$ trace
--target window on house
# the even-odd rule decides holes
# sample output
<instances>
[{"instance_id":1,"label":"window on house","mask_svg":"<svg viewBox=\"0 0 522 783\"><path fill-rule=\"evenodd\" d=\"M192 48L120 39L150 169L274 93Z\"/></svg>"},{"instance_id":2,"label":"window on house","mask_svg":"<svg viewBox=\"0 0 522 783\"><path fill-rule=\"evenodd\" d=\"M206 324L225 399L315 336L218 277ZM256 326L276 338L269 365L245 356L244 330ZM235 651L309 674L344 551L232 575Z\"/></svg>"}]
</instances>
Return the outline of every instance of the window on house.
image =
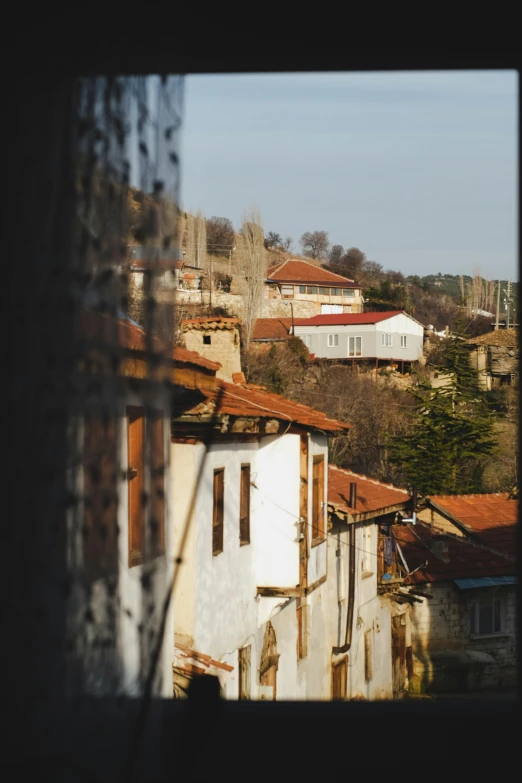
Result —
<instances>
[{"instance_id":1,"label":"window on house","mask_svg":"<svg viewBox=\"0 0 522 783\"><path fill-rule=\"evenodd\" d=\"M372 677L373 663L372 634L372 629L366 631L364 637L364 658L365 680L367 682L371 681Z\"/></svg>"},{"instance_id":2,"label":"window on house","mask_svg":"<svg viewBox=\"0 0 522 783\"><path fill-rule=\"evenodd\" d=\"M331 295L336 296L342 296L342 289L340 288L332 288L331 291Z\"/></svg>"},{"instance_id":3,"label":"window on house","mask_svg":"<svg viewBox=\"0 0 522 783\"><path fill-rule=\"evenodd\" d=\"M129 567L134 566L165 553L165 506L164 483L165 461L164 419L162 411L151 411L147 420L143 407L128 407L127 412L128 465L128 516L129 538ZM146 441L148 437L150 448L150 467L146 475Z\"/></svg>"},{"instance_id":4,"label":"window on house","mask_svg":"<svg viewBox=\"0 0 522 783\"><path fill-rule=\"evenodd\" d=\"M328 334L327 339L327 343L328 347L338 347L338 334Z\"/></svg>"},{"instance_id":5,"label":"window on house","mask_svg":"<svg viewBox=\"0 0 522 783\"><path fill-rule=\"evenodd\" d=\"M213 511L212 534L212 554L217 555L223 551L224 537L224 468L214 470L213 489Z\"/></svg>"},{"instance_id":6,"label":"window on house","mask_svg":"<svg viewBox=\"0 0 522 783\"><path fill-rule=\"evenodd\" d=\"M84 488L83 563L86 575L92 580L116 573L118 564L117 515L118 511L117 472L118 457L116 421L108 413L104 415L97 412L84 418L83 480Z\"/></svg>"},{"instance_id":7,"label":"window on house","mask_svg":"<svg viewBox=\"0 0 522 783\"><path fill-rule=\"evenodd\" d=\"M241 465L240 492L240 545L246 545L250 543L250 464Z\"/></svg>"},{"instance_id":8,"label":"window on house","mask_svg":"<svg viewBox=\"0 0 522 783\"><path fill-rule=\"evenodd\" d=\"M305 599L298 598L296 606L297 618L297 657L299 661L306 657L307 653L307 612L308 608L304 601Z\"/></svg>"},{"instance_id":9,"label":"window on house","mask_svg":"<svg viewBox=\"0 0 522 783\"><path fill-rule=\"evenodd\" d=\"M371 526L367 526L366 528L362 528L362 544L361 569L363 575L372 573L372 564L371 560L372 556L371 549Z\"/></svg>"},{"instance_id":10,"label":"window on house","mask_svg":"<svg viewBox=\"0 0 522 783\"><path fill-rule=\"evenodd\" d=\"M401 348L406 348L407 346L407 339L406 335L401 335L401 343L400 341Z\"/></svg>"},{"instance_id":11,"label":"window on house","mask_svg":"<svg viewBox=\"0 0 522 783\"><path fill-rule=\"evenodd\" d=\"M319 287L319 294L322 295L329 295L329 293L330 289L328 288L323 287Z\"/></svg>"},{"instance_id":12,"label":"window on house","mask_svg":"<svg viewBox=\"0 0 522 783\"><path fill-rule=\"evenodd\" d=\"M251 696L251 691L250 687L251 679L251 645L249 645L239 649L238 654L238 675L239 683L238 698L241 700L250 700Z\"/></svg>"},{"instance_id":13,"label":"window on house","mask_svg":"<svg viewBox=\"0 0 522 783\"><path fill-rule=\"evenodd\" d=\"M393 346L392 345L392 335L390 334L382 334L381 336L382 342L382 346L389 347Z\"/></svg>"},{"instance_id":14,"label":"window on house","mask_svg":"<svg viewBox=\"0 0 522 783\"><path fill-rule=\"evenodd\" d=\"M470 604L469 611L469 631L471 635L483 635L501 633L501 599L496 599L482 599L474 601Z\"/></svg>"},{"instance_id":15,"label":"window on house","mask_svg":"<svg viewBox=\"0 0 522 783\"><path fill-rule=\"evenodd\" d=\"M306 286L304 285L300 285L299 288L299 293L304 294L306 293Z\"/></svg>"},{"instance_id":16,"label":"window on house","mask_svg":"<svg viewBox=\"0 0 522 783\"><path fill-rule=\"evenodd\" d=\"M351 298L355 297L354 296L354 289L343 289L343 296Z\"/></svg>"},{"instance_id":17,"label":"window on house","mask_svg":"<svg viewBox=\"0 0 522 783\"><path fill-rule=\"evenodd\" d=\"M212 344L211 343L211 336L209 335L204 335L203 338L203 344L208 345Z\"/></svg>"},{"instance_id":18,"label":"window on house","mask_svg":"<svg viewBox=\"0 0 522 783\"><path fill-rule=\"evenodd\" d=\"M312 544L318 543L324 539L325 532L324 495L324 455L313 457L313 481L312 504Z\"/></svg>"},{"instance_id":19,"label":"window on house","mask_svg":"<svg viewBox=\"0 0 522 783\"><path fill-rule=\"evenodd\" d=\"M294 294L294 286L292 285L282 285L281 287L281 291L283 298L293 298Z\"/></svg>"},{"instance_id":20,"label":"window on house","mask_svg":"<svg viewBox=\"0 0 522 783\"><path fill-rule=\"evenodd\" d=\"M332 664L332 700L345 700L347 696L347 676L348 672L347 659L346 657Z\"/></svg>"},{"instance_id":21,"label":"window on house","mask_svg":"<svg viewBox=\"0 0 522 783\"><path fill-rule=\"evenodd\" d=\"M348 346L348 356L362 356L362 337L349 337Z\"/></svg>"},{"instance_id":22,"label":"window on house","mask_svg":"<svg viewBox=\"0 0 522 783\"><path fill-rule=\"evenodd\" d=\"M305 345L309 348L311 347L312 338L311 335L302 335L300 336Z\"/></svg>"}]
</instances>

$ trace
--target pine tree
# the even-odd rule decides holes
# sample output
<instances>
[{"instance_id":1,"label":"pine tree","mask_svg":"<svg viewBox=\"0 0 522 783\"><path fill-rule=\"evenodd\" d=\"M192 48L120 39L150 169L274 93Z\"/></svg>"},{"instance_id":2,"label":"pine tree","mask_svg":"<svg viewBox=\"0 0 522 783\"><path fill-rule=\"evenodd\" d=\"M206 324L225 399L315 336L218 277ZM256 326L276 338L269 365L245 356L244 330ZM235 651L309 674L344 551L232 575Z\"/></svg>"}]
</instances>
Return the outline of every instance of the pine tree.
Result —
<instances>
[{"instance_id":1,"label":"pine tree","mask_svg":"<svg viewBox=\"0 0 522 783\"><path fill-rule=\"evenodd\" d=\"M442 346L443 368L450 378L447 385L435 389L424 379L419 376L419 385L409 391L417 401L417 408L412 430L407 437L390 438L388 444L390 462L399 468L409 489L416 488L420 495L441 494L456 494L480 491L483 465L486 458L494 452L496 444L493 433L493 415L489 412L485 395L479 391L478 378L470 363L468 350L462 336L448 338Z\"/></svg>"}]
</instances>

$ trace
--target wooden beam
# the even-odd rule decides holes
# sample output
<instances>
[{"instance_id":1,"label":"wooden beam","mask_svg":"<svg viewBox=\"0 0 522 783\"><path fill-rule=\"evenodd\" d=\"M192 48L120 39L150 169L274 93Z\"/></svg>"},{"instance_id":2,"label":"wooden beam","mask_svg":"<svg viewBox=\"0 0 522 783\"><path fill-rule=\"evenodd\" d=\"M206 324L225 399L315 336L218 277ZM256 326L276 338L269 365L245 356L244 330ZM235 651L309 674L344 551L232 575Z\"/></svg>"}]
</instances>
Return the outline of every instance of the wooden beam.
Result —
<instances>
[{"instance_id":1,"label":"wooden beam","mask_svg":"<svg viewBox=\"0 0 522 783\"><path fill-rule=\"evenodd\" d=\"M258 586L257 589L257 595L264 597L302 597L304 594L304 588L298 586L292 587L280 587Z\"/></svg>"},{"instance_id":2,"label":"wooden beam","mask_svg":"<svg viewBox=\"0 0 522 783\"><path fill-rule=\"evenodd\" d=\"M305 588L304 593L305 597L311 593L319 587L326 582L327 576L325 573L324 575L309 586Z\"/></svg>"}]
</instances>

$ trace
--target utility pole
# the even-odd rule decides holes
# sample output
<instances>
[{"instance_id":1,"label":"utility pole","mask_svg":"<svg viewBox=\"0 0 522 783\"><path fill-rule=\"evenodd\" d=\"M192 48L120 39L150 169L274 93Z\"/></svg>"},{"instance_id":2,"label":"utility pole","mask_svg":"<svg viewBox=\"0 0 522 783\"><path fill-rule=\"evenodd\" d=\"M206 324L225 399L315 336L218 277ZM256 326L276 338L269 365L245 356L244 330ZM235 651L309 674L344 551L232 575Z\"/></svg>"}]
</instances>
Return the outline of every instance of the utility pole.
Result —
<instances>
[{"instance_id":1,"label":"utility pole","mask_svg":"<svg viewBox=\"0 0 522 783\"><path fill-rule=\"evenodd\" d=\"M496 319L495 330L499 330L499 323L500 301L500 281L498 281L497 286L497 306Z\"/></svg>"},{"instance_id":2,"label":"utility pole","mask_svg":"<svg viewBox=\"0 0 522 783\"><path fill-rule=\"evenodd\" d=\"M511 300L510 296L511 290L511 281L509 280L508 279L507 290L506 314L506 328L509 329L509 311Z\"/></svg>"}]
</instances>

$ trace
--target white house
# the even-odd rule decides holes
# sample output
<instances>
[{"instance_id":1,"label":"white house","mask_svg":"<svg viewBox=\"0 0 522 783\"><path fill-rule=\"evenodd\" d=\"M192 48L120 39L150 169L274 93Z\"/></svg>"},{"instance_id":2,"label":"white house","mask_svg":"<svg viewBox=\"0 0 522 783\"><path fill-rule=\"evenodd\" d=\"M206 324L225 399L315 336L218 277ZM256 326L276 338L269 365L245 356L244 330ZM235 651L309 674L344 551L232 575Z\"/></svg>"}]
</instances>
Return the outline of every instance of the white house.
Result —
<instances>
[{"instance_id":1,"label":"white house","mask_svg":"<svg viewBox=\"0 0 522 783\"><path fill-rule=\"evenodd\" d=\"M411 506L411 497L406 491L330 465L328 500L329 524L328 578L329 632L332 661L332 697L336 699L361 699L370 700L390 698L403 688L405 661L398 660L401 648L404 658L405 644L400 645L401 623L395 620L396 608L390 588L395 589L398 582L395 564L395 549L391 532L398 512L403 512Z\"/></svg>"},{"instance_id":2,"label":"white house","mask_svg":"<svg viewBox=\"0 0 522 783\"><path fill-rule=\"evenodd\" d=\"M203 651L214 661L232 668L221 682L224 695L232 699L330 699L330 652L327 645L326 587L327 561L326 499L328 490L328 434L345 432L348 425L328 418L323 414L251 385L216 380L216 388L178 395L173 422L171 456L173 475L175 553L179 562L174 593L176 644L193 651Z\"/></svg>"},{"instance_id":3,"label":"white house","mask_svg":"<svg viewBox=\"0 0 522 783\"><path fill-rule=\"evenodd\" d=\"M384 312L319 315L306 319L295 319L294 326L295 335L301 338L315 357L329 359L348 359L352 361L373 360L377 364L381 359L390 362L416 362L423 356L423 346L424 326L403 311Z\"/></svg>"}]
</instances>

